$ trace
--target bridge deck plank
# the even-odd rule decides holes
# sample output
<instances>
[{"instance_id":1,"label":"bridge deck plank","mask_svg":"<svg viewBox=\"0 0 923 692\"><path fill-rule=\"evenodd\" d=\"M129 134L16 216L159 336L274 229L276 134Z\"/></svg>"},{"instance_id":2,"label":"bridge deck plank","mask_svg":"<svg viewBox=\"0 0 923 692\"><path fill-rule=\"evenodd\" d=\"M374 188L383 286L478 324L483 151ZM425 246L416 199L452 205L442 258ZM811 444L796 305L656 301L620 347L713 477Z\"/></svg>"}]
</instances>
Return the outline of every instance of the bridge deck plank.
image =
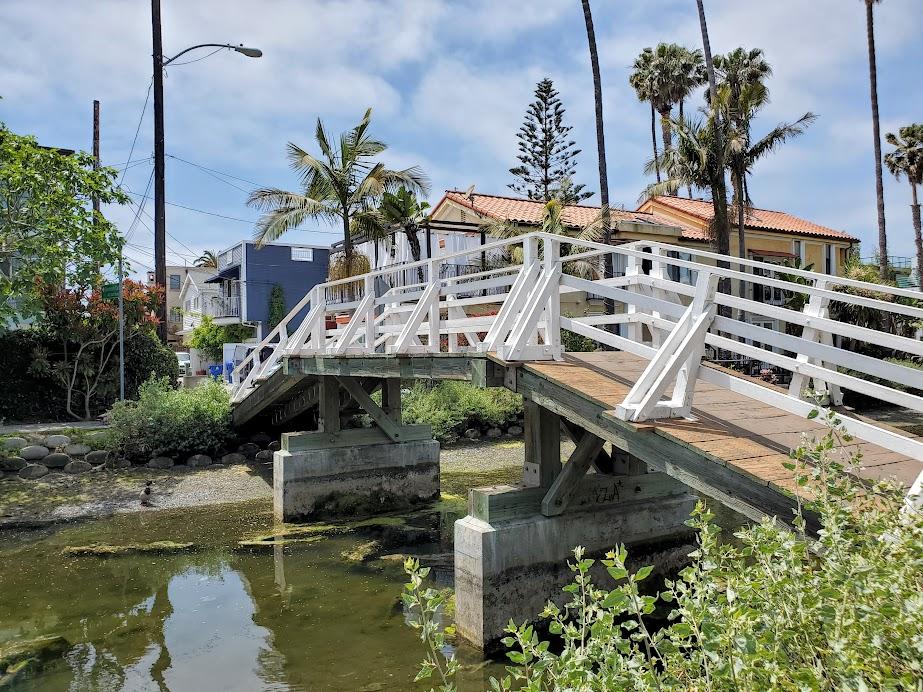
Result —
<instances>
[{"instance_id":1,"label":"bridge deck plank","mask_svg":"<svg viewBox=\"0 0 923 692\"><path fill-rule=\"evenodd\" d=\"M692 414L695 420L665 419L647 422L655 427L656 433L692 448L754 480L791 491L795 488L791 481L792 473L781 465L787 460L789 450L824 434L827 428L821 422L800 417L761 403L747 397L704 382L697 382L694 392ZM527 367L611 408L619 404L646 366L646 359L624 352L567 353L565 362L532 362ZM860 477L871 479L894 477L909 486L920 471L920 463L869 443L859 442L848 445L849 451L862 450L863 456Z\"/></svg>"}]
</instances>

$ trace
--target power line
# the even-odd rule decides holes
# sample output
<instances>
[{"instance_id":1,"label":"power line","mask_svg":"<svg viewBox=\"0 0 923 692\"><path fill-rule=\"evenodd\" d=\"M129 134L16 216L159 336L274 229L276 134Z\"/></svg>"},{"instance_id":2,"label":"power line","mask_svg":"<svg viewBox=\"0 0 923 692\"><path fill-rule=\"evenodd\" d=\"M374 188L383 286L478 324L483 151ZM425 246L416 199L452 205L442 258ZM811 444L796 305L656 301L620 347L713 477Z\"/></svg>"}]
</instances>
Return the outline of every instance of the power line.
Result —
<instances>
[{"instance_id":1,"label":"power line","mask_svg":"<svg viewBox=\"0 0 923 692\"><path fill-rule=\"evenodd\" d=\"M141 113L132 142L127 160L125 164L126 168L122 173L119 183L120 186L124 180L125 171L130 161L137 141L149 100L153 82L153 77L149 84Z\"/></svg>"},{"instance_id":2,"label":"power line","mask_svg":"<svg viewBox=\"0 0 923 692\"><path fill-rule=\"evenodd\" d=\"M167 156L182 162L212 173L215 173L230 178L255 185L259 187L268 187L257 182L202 165L168 153Z\"/></svg>"},{"instance_id":3,"label":"power line","mask_svg":"<svg viewBox=\"0 0 923 692\"><path fill-rule=\"evenodd\" d=\"M152 169L146 186L144 198L139 206L138 204L134 220L132 222L125 236L125 243L130 239L134 232L143 210L144 205L146 202L147 194L150 190L154 176L154 170Z\"/></svg>"},{"instance_id":4,"label":"power line","mask_svg":"<svg viewBox=\"0 0 923 692\"><path fill-rule=\"evenodd\" d=\"M167 205L173 206L198 213L224 219L255 225L256 220L233 217L192 207L174 202L166 201ZM341 235L339 231L328 231L309 229L297 229L304 232L324 234ZM142 195L127 188L123 188L128 194L147 199L154 199L146 194Z\"/></svg>"},{"instance_id":5,"label":"power line","mask_svg":"<svg viewBox=\"0 0 923 692\"><path fill-rule=\"evenodd\" d=\"M206 59L226 48L225 46L222 46L202 57L178 63L171 63L170 66L172 67L190 64Z\"/></svg>"}]
</instances>

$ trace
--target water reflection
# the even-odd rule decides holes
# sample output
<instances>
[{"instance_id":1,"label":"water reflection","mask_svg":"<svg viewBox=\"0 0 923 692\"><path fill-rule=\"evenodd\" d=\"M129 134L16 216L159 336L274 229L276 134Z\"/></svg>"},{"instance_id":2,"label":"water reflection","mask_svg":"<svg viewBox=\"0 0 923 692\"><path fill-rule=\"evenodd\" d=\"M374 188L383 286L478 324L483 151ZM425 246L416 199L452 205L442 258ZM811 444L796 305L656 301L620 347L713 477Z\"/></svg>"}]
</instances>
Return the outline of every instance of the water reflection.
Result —
<instances>
[{"instance_id":1,"label":"water reflection","mask_svg":"<svg viewBox=\"0 0 923 692\"><path fill-rule=\"evenodd\" d=\"M365 538L341 535L298 549L275 547L263 553L238 553L234 548L243 534L265 529L272 521L267 507L253 505L158 514L143 518L125 516L75 527L38 541L0 545L0 642L49 634L61 634L74 645L64 660L22 686L28 690L341 690L409 690L421 656L420 644L405 623L399 601L403 575L397 563L348 564L341 556ZM202 546L197 552L179 555L63 558L64 545L136 542L159 540L190 541ZM489 668L462 675L460 689L485 690Z\"/></svg>"}]
</instances>

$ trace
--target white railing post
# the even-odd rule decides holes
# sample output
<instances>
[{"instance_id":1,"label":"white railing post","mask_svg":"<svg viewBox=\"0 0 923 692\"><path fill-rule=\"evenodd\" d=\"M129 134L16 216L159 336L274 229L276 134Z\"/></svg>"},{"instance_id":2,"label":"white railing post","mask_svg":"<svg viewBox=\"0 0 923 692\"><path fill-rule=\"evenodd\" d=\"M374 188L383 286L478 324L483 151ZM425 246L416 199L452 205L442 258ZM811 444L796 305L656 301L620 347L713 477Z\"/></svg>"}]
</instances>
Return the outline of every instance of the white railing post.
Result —
<instances>
[{"instance_id":1,"label":"white railing post","mask_svg":"<svg viewBox=\"0 0 923 692\"><path fill-rule=\"evenodd\" d=\"M560 254L561 242L555 238L547 237L544 242L544 270L546 274L553 276L545 313L544 344L560 353L561 349L560 314L560 277L563 272L563 265Z\"/></svg>"},{"instance_id":2,"label":"white railing post","mask_svg":"<svg viewBox=\"0 0 923 692\"><path fill-rule=\"evenodd\" d=\"M627 332L628 338L637 343L643 343L643 325L638 319L638 309L635 304L630 303L626 305L626 312L629 316L629 321L627 327ZM642 273L641 260L635 256L628 256L626 260L626 276L629 280L629 284L625 287L629 292L636 293L640 292L641 287L638 282L638 278Z\"/></svg>"},{"instance_id":3,"label":"white railing post","mask_svg":"<svg viewBox=\"0 0 923 692\"><path fill-rule=\"evenodd\" d=\"M829 318L829 298L823 295L813 293L803 308L803 312L809 319L807 323L803 328L802 338L808 341L814 341L833 346L832 335L811 325L810 318ZM829 398L831 405L841 405L843 400L842 393L838 385L828 383L818 379L813 379L813 390L812 394L822 399ZM789 389L789 395L798 398L804 398L805 390L812 379L805 375L798 373L793 373ZM835 369L835 366L810 358L806 355L799 353L796 360L800 363L811 363ZM815 279L814 284L815 289L825 290L829 286L826 279Z\"/></svg>"},{"instance_id":4,"label":"white railing post","mask_svg":"<svg viewBox=\"0 0 923 692\"><path fill-rule=\"evenodd\" d=\"M440 350L440 302L441 286L440 267L441 263L439 258L429 261L429 276L430 282L436 286L433 299L430 302L428 314L428 350L432 353L438 353Z\"/></svg>"},{"instance_id":5,"label":"white railing post","mask_svg":"<svg viewBox=\"0 0 923 692\"><path fill-rule=\"evenodd\" d=\"M654 357L616 410L616 416L623 420L641 421L653 418L686 416L690 412L694 387L704 351L706 333L714 318L716 310L714 299L719 277L707 271L699 270L693 301L676 324ZM661 396L670 382L675 379L673 394L669 401L661 401Z\"/></svg>"}]
</instances>

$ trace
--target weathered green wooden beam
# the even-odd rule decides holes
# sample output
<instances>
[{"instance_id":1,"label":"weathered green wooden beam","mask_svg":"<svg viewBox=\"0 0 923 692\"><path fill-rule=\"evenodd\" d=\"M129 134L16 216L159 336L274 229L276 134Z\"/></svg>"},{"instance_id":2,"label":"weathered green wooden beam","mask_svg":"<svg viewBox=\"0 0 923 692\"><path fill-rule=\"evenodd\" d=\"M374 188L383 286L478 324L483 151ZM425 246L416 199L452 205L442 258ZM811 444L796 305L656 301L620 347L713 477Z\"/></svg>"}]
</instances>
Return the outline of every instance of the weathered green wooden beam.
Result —
<instances>
[{"instance_id":1,"label":"weathered green wooden beam","mask_svg":"<svg viewBox=\"0 0 923 692\"><path fill-rule=\"evenodd\" d=\"M471 381L476 370L485 370L485 365L473 365L485 361L486 357L480 354L432 354L409 356L382 355L354 355L302 357L298 358L293 357L286 359L288 371L297 371L309 375L324 375L354 377L364 377L438 380L443 379Z\"/></svg>"},{"instance_id":2,"label":"weathered green wooden beam","mask_svg":"<svg viewBox=\"0 0 923 692\"><path fill-rule=\"evenodd\" d=\"M357 379L348 377L337 377L340 384L373 420L380 429L394 442L401 442L401 426L372 399Z\"/></svg>"},{"instance_id":3,"label":"weathered green wooden beam","mask_svg":"<svg viewBox=\"0 0 923 692\"><path fill-rule=\"evenodd\" d=\"M241 402L234 407L233 416L233 423L239 426L253 419L268 407L276 403L304 381L306 375L302 373L286 374L282 368L272 374L268 379L257 387Z\"/></svg>"},{"instance_id":4,"label":"weathered green wooden beam","mask_svg":"<svg viewBox=\"0 0 923 692\"><path fill-rule=\"evenodd\" d=\"M282 438L282 449L289 452L379 444L392 443L391 439L379 428L359 428L343 430L333 433L319 431L315 432L283 433ZM432 440L432 428L427 425L401 426L401 442Z\"/></svg>"},{"instance_id":5,"label":"weathered green wooden beam","mask_svg":"<svg viewBox=\"0 0 923 692\"><path fill-rule=\"evenodd\" d=\"M767 485L758 483L726 466L706 453L696 451L654 433L653 426L636 425L605 414L607 406L524 367L517 375L517 391L535 401L539 405L567 418L637 458L653 470L667 473L691 488L716 499L735 511L757 522L766 516L774 516L784 522L788 522L797 503L793 497Z\"/></svg>"},{"instance_id":6,"label":"weathered green wooden beam","mask_svg":"<svg viewBox=\"0 0 923 692\"><path fill-rule=\"evenodd\" d=\"M585 431L572 454L542 500L541 507L542 514L546 516L555 516L563 513L567 508L572 497L577 490L581 479L585 476L598 452L602 450L605 440L589 432Z\"/></svg>"},{"instance_id":7,"label":"weathered green wooden beam","mask_svg":"<svg viewBox=\"0 0 923 692\"><path fill-rule=\"evenodd\" d=\"M646 501L679 495L687 492L686 486L664 473L647 473L635 476L614 476L590 474L580 479L572 495L565 514L590 511L636 501ZM523 518L542 514L542 502L547 490L539 487L498 485L469 489L469 514L488 523L492 523Z\"/></svg>"},{"instance_id":8,"label":"weathered green wooden beam","mask_svg":"<svg viewBox=\"0 0 923 692\"><path fill-rule=\"evenodd\" d=\"M525 454L523 474L523 485L549 488L561 471L560 436L560 419L557 413L527 398L523 401L524 409L524 430Z\"/></svg>"}]
</instances>

